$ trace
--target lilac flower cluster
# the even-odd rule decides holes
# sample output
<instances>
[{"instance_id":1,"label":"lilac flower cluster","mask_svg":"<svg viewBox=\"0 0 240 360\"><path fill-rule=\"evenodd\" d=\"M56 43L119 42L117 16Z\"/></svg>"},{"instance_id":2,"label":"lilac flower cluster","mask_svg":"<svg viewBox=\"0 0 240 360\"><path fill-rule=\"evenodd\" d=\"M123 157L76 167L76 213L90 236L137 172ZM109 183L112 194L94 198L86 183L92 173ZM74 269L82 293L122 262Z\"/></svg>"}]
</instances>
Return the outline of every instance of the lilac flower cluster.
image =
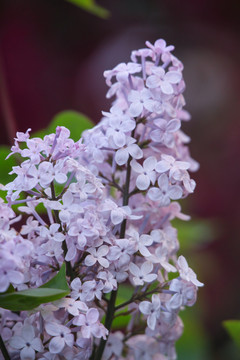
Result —
<instances>
[{"instance_id":1,"label":"lilac flower cluster","mask_svg":"<svg viewBox=\"0 0 240 360\"><path fill-rule=\"evenodd\" d=\"M52 303L43 304L31 312L23 311L16 313L0 308L1 324L1 334L12 359L72 359L119 360L124 359L153 360L176 359L175 342L182 334L183 325L178 315L180 310L195 303L198 286L203 286L183 256L176 257L179 246L176 229L170 223L176 217L186 221L189 217L181 213L181 206L176 202L194 191L195 183L188 173L197 169L198 165L190 156L187 144L190 140L180 129L182 121L190 120L189 114L182 108L185 104L183 93L185 86L182 76L183 65L171 52L174 48L161 39L153 44L146 42L147 48L132 51L130 63L122 63L104 74L109 90L106 97L115 97L110 112L103 112L103 120L92 129L86 131L78 142L71 141L69 129L57 126L56 133L40 138L30 138L28 129L26 133L18 133L11 154L19 153L24 161L12 169L15 179L5 186L8 204L0 202L0 292L5 292L11 283L17 290L39 287L55 275L65 261L67 269L67 278L71 291L69 295ZM131 319L124 331L112 331L112 320L121 314L125 316L131 313ZM122 283L131 284L133 291L125 302L116 305L117 293ZM11 225L21 219L11 210L11 205L18 205L18 210L23 214L24 224L18 233Z\"/></svg>"}]
</instances>

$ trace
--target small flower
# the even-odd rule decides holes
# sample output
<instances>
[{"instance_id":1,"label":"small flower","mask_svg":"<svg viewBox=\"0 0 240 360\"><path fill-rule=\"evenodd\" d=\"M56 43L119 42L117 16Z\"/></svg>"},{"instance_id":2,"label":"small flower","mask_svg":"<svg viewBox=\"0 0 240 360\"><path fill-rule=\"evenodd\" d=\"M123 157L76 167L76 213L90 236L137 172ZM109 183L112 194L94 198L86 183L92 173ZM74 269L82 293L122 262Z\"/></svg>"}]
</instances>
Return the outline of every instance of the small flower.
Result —
<instances>
[{"instance_id":1,"label":"small flower","mask_svg":"<svg viewBox=\"0 0 240 360\"><path fill-rule=\"evenodd\" d=\"M178 180L177 178L175 179L175 177L179 172L181 170L186 170L190 167L190 163L188 162L182 161L178 161L173 157L172 156L163 154L161 157L163 159L157 163L155 168L157 172L162 173L169 171L169 175L170 179L172 176L175 180Z\"/></svg>"},{"instance_id":2,"label":"small flower","mask_svg":"<svg viewBox=\"0 0 240 360\"><path fill-rule=\"evenodd\" d=\"M160 316L160 310L161 302L159 296L155 294L153 294L152 297L152 302L146 301L141 302L139 305L139 310L145 315L147 315L147 323L150 329L154 330L156 325L156 321Z\"/></svg>"},{"instance_id":3,"label":"small flower","mask_svg":"<svg viewBox=\"0 0 240 360\"><path fill-rule=\"evenodd\" d=\"M157 163L157 159L153 156L151 156L144 160L143 165L144 166L142 166L134 160L131 161L131 166L134 172L139 173L139 174L136 180L136 185L139 190L145 190L149 187L151 182L154 184L156 180L156 174L154 170Z\"/></svg>"},{"instance_id":4,"label":"small flower","mask_svg":"<svg viewBox=\"0 0 240 360\"><path fill-rule=\"evenodd\" d=\"M72 333L71 335L71 330L67 327L57 323L45 323L45 328L47 332L52 338L50 341L49 345L49 349L50 353L55 354L61 353L65 346L66 345L67 345L72 348L74 341L74 337Z\"/></svg>"},{"instance_id":5,"label":"small flower","mask_svg":"<svg viewBox=\"0 0 240 360\"><path fill-rule=\"evenodd\" d=\"M10 346L16 349L21 349L20 354L20 356L21 360L34 360L36 357L35 351L41 352L43 351L43 347L42 342L38 337L35 337L35 332L33 326L29 325L23 325L21 332L21 335L14 335L10 340Z\"/></svg>"},{"instance_id":6,"label":"small flower","mask_svg":"<svg viewBox=\"0 0 240 360\"><path fill-rule=\"evenodd\" d=\"M197 277L194 271L189 267L187 262L184 256L180 255L182 256L179 256L178 261L177 261L179 273L181 278L184 280L191 282L195 285L199 287L204 286L204 284L197 280Z\"/></svg>"},{"instance_id":7,"label":"small flower","mask_svg":"<svg viewBox=\"0 0 240 360\"><path fill-rule=\"evenodd\" d=\"M121 148L116 151L115 158L116 163L121 166L127 163L130 155L133 159L141 159L143 156L143 152L141 148L136 144L135 145L136 140L131 137L127 137L126 140L126 144Z\"/></svg>"},{"instance_id":8,"label":"small flower","mask_svg":"<svg viewBox=\"0 0 240 360\"><path fill-rule=\"evenodd\" d=\"M170 95L174 93L174 90L172 84L176 84L179 83L182 78L182 74L180 72L174 71L170 71L166 73L162 67L153 67L152 70L153 75L150 75L147 79L146 84L150 89L154 89L158 87L160 87L162 92L167 95Z\"/></svg>"},{"instance_id":9,"label":"small flower","mask_svg":"<svg viewBox=\"0 0 240 360\"><path fill-rule=\"evenodd\" d=\"M81 314L75 318L74 317L73 323L74 325L81 326L81 331L83 338L90 338L91 336L92 335L98 338L102 337L102 332L101 325L98 320L99 318L99 313L97 309L96 308L92 308L87 311L86 315Z\"/></svg>"},{"instance_id":10,"label":"small flower","mask_svg":"<svg viewBox=\"0 0 240 360\"><path fill-rule=\"evenodd\" d=\"M91 254L87 256L85 260L85 264L88 266L92 266L97 263L98 261L100 265L106 268L109 267L109 261L105 258L103 257L107 255L109 251L109 247L105 245L100 246L97 251L95 248L91 248L87 250L87 251Z\"/></svg>"},{"instance_id":11,"label":"small flower","mask_svg":"<svg viewBox=\"0 0 240 360\"><path fill-rule=\"evenodd\" d=\"M153 265L151 262L147 261L145 261L141 266L141 268L140 268L135 264L131 262L129 265L129 269L133 276L133 279L134 285L144 285L144 282L149 283L154 281L155 279L156 281L157 275L155 274L151 274L151 273L153 269Z\"/></svg>"},{"instance_id":12,"label":"small flower","mask_svg":"<svg viewBox=\"0 0 240 360\"><path fill-rule=\"evenodd\" d=\"M143 111L145 109L151 112L155 111L154 110L154 106L158 103L154 100L153 100L151 92L147 89L145 88L139 91L135 90L131 90L130 95L129 93L128 99L131 103L129 110L129 112L131 116L136 117L140 115Z\"/></svg>"},{"instance_id":13,"label":"small flower","mask_svg":"<svg viewBox=\"0 0 240 360\"><path fill-rule=\"evenodd\" d=\"M164 173L159 177L158 182L159 188L153 187L148 191L148 196L151 200L155 201L159 201L161 206L168 206L170 203L170 199L175 200L180 199L182 196L183 192L180 186L176 185L171 185L169 182L168 176Z\"/></svg>"}]
</instances>

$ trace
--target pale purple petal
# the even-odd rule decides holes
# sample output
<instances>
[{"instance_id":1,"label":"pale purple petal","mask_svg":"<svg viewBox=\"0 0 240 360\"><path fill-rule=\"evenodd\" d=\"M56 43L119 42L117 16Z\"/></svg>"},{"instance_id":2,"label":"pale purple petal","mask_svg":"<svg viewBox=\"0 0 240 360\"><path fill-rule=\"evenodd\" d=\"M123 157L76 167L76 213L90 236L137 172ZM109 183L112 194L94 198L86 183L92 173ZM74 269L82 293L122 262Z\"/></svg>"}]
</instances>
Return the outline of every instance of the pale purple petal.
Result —
<instances>
[{"instance_id":1,"label":"pale purple petal","mask_svg":"<svg viewBox=\"0 0 240 360\"><path fill-rule=\"evenodd\" d=\"M121 166L127 163L129 157L129 153L127 149L125 148L121 148L123 149L119 149L116 153L115 156L115 160L117 164Z\"/></svg>"},{"instance_id":2,"label":"pale purple petal","mask_svg":"<svg viewBox=\"0 0 240 360\"><path fill-rule=\"evenodd\" d=\"M181 127L181 123L180 120L176 119L172 119L167 125L167 131L171 133L176 132Z\"/></svg>"},{"instance_id":3,"label":"pale purple petal","mask_svg":"<svg viewBox=\"0 0 240 360\"><path fill-rule=\"evenodd\" d=\"M57 183L62 184L66 182L67 180L68 179L66 174L62 173L58 172L60 173L58 173L55 175L55 179Z\"/></svg>"},{"instance_id":4,"label":"pale purple petal","mask_svg":"<svg viewBox=\"0 0 240 360\"><path fill-rule=\"evenodd\" d=\"M22 336L25 340L30 342L34 339L35 335L35 334L33 326L29 325L24 325L22 329Z\"/></svg>"},{"instance_id":5,"label":"pale purple petal","mask_svg":"<svg viewBox=\"0 0 240 360\"><path fill-rule=\"evenodd\" d=\"M128 151L131 156L135 159L139 159L143 157L143 152L141 148L136 144L133 144L128 146Z\"/></svg>"},{"instance_id":6,"label":"pale purple petal","mask_svg":"<svg viewBox=\"0 0 240 360\"><path fill-rule=\"evenodd\" d=\"M99 317L99 313L97 309L93 308L92 308L88 310L86 315L86 319L89 324L93 324L97 322Z\"/></svg>"},{"instance_id":7,"label":"pale purple petal","mask_svg":"<svg viewBox=\"0 0 240 360\"><path fill-rule=\"evenodd\" d=\"M122 222L123 220L123 216L122 212L121 212L118 210L112 210L111 213L111 220L114 225L116 225Z\"/></svg>"},{"instance_id":8,"label":"pale purple petal","mask_svg":"<svg viewBox=\"0 0 240 360\"><path fill-rule=\"evenodd\" d=\"M152 156L148 157L148 158L144 160L143 165L144 170L146 170L148 172L154 170L157 163L157 159L153 156Z\"/></svg>"},{"instance_id":9,"label":"pale purple petal","mask_svg":"<svg viewBox=\"0 0 240 360\"><path fill-rule=\"evenodd\" d=\"M149 315L151 312L152 307L152 303L151 303L148 301L144 301L139 304L139 309L141 312L142 313L145 315Z\"/></svg>"},{"instance_id":10,"label":"pale purple petal","mask_svg":"<svg viewBox=\"0 0 240 360\"><path fill-rule=\"evenodd\" d=\"M142 273L147 274L149 274L153 269L153 265L150 261L146 261L142 264L141 269Z\"/></svg>"},{"instance_id":11,"label":"pale purple petal","mask_svg":"<svg viewBox=\"0 0 240 360\"><path fill-rule=\"evenodd\" d=\"M133 90L132 89L129 95L128 94L128 99L129 101L134 103L135 102L139 102L140 100L140 95L139 91Z\"/></svg>"},{"instance_id":12,"label":"pale purple petal","mask_svg":"<svg viewBox=\"0 0 240 360\"><path fill-rule=\"evenodd\" d=\"M34 360L35 358L35 351L31 348L33 347L25 347L21 350L20 355L21 360Z\"/></svg>"},{"instance_id":13,"label":"pale purple petal","mask_svg":"<svg viewBox=\"0 0 240 360\"><path fill-rule=\"evenodd\" d=\"M150 199L154 201L156 201L160 199L162 195L162 193L158 188L154 187L152 188L150 188L147 194Z\"/></svg>"},{"instance_id":14,"label":"pale purple petal","mask_svg":"<svg viewBox=\"0 0 240 360\"><path fill-rule=\"evenodd\" d=\"M131 167L133 170L134 171L137 173L142 173L143 171L143 167L135 160L133 160L130 162L131 166Z\"/></svg>"},{"instance_id":15,"label":"pale purple petal","mask_svg":"<svg viewBox=\"0 0 240 360\"><path fill-rule=\"evenodd\" d=\"M49 349L50 353L55 354L60 353L63 349L65 345L65 341L64 338L63 338L59 336L55 337L53 337L50 341L49 345Z\"/></svg>"},{"instance_id":16,"label":"pale purple petal","mask_svg":"<svg viewBox=\"0 0 240 360\"><path fill-rule=\"evenodd\" d=\"M85 259L85 264L88 266L92 266L96 263L97 259L92 256L93 255L88 255Z\"/></svg>"},{"instance_id":17,"label":"pale purple petal","mask_svg":"<svg viewBox=\"0 0 240 360\"><path fill-rule=\"evenodd\" d=\"M170 71L166 73L164 77L165 80L173 84L175 84L179 83L182 78L182 74L180 72L174 71Z\"/></svg>"},{"instance_id":18,"label":"pale purple petal","mask_svg":"<svg viewBox=\"0 0 240 360\"><path fill-rule=\"evenodd\" d=\"M156 325L156 315L154 314L150 314L147 319L147 323L148 327L152 330L154 330Z\"/></svg>"},{"instance_id":19,"label":"pale purple petal","mask_svg":"<svg viewBox=\"0 0 240 360\"><path fill-rule=\"evenodd\" d=\"M171 84L169 82L165 81L161 81L161 82L160 86L163 93L169 95L173 93L173 88Z\"/></svg>"},{"instance_id":20,"label":"pale purple petal","mask_svg":"<svg viewBox=\"0 0 240 360\"><path fill-rule=\"evenodd\" d=\"M39 352L43 351L43 347L42 342L39 338L35 338L31 343L31 347L35 350Z\"/></svg>"},{"instance_id":21,"label":"pale purple petal","mask_svg":"<svg viewBox=\"0 0 240 360\"><path fill-rule=\"evenodd\" d=\"M149 186L150 184L150 180L148 176L143 174L141 174L137 177L136 181L136 185L138 189L142 190L146 190Z\"/></svg>"},{"instance_id":22,"label":"pale purple petal","mask_svg":"<svg viewBox=\"0 0 240 360\"><path fill-rule=\"evenodd\" d=\"M108 268L109 266L109 261L107 259L103 258L99 258L98 260L99 264L105 268Z\"/></svg>"},{"instance_id":23,"label":"pale purple petal","mask_svg":"<svg viewBox=\"0 0 240 360\"><path fill-rule=\"evenodd\" d=\"M124 133L120 132L114 132L113 137L114 142L116 145L117 146L120 148L124 146L126 142L126 137Z\"/></svg>"},{"instance_id":24,"label":"pale purple petal","mask_svg":"<svg viewBox=\"0 0 240 360\"><path fill-rule=\"evenodd\" d=\"M182 196L183 191L182 190L180 186L174 185L175 186L171 186L168 191L168 194L171 199L174 200L180 199Z\"/></svg>"},{"instance_id":25,"label":"pale purple petal","mask_svg":"<svg viewBox=\"0 0 240 360\"><path fill-rule=\"evenodd\" d=\"M147 87L152 88L156 88L161 84L161 80L158 76L154 75L152 75L148 77L146 83Z\"/></svg>"},{"instance_id":26,"label":"pale purple petal","mask_svg":"<svg viewBox=\"0 0 240 360\"><path fill-rule=\"evenodd\" d=\"M18 271L12 270L8 270L8 277L10 281L11 282L15 284L19 284L23 283L24 279L24 275Z\"/></svg>"},{"instance_id":27,"label":"pale purple petal","mask_svg":"<svg viewBox=\"0 0 240 360\"><path fill-rule=\"evenodd\" d=\"M51 323L46 323L45 326L45 328L48 334L52 336L57 336L59 335L61 331L58 325L59 324Z\"/></svg>"},{"instance_id":28,"label":"pale purple petal","mask_svg":"<svg viewBox=\"0 0 240 360\"><path fill-rule=\"evenodd\" d=\"M139 267L135 264L131 262L129 265L129 269L132 274L137 277L139 276L140 270L139 272Z\"/></svg>"},{"instance_id":29,"label":"pale purple petal","mask_svg":"<svg viewBox=\"0 0 240 360\"><path fill-rule=\"evenodd\" d=\"M26 343L23 338L17 335L16 335L11 338L9 343L11 347L15 348L16 349L20 349L24 347Z\"/></svg>"},{"instance_id":30,"label":"pale purple petal","mask_svg":"<svg viewBox=\"0 0 240 360\"><path fill-rule=\"evenodd\" d=\"M168 189L169 181L168 177L165 173L161 175L160 176L158 180L158 182L159 188L163 191L167 191Z\"/></svg>"},{"instance_id":31,"label":"pale purple petal","mask_svg":"<svg viewBox=\"0 0 240 360\"><path fill-rule=\"evenodd\" d=\"M66 334L64 338L66 343L69 347L72 347L74 342L74 335L70 333L69 333L67 334Z\"/></svg>"},{"instance_id":32,"label":"pale purple petal","mask_svg":"<svg viewBox=\"0 0 240 360\"><path fill-rule=\"evenodd\" d=\"M142 113L143 109L143 104L140 102L134 102L136 103L132 103L129 108L129 111L132 116L135 117L139 116Z\"/></svg>"},{"instance_id":33,"label":"pale purple petal","mask_svg":"<svg viewBox=\"0 0 240 360\"><path fill-rule=\"evenodd\" d=\"M146 246L140 243L139 244L139 251L142 255L146 257L151 256L151 254L147 248L146 247Z\"/></svg>"},{"instance_id":34,"label":"pale purple petal","mask_svg":"<svg viewBox=\"0 0 240 360\"><path fill-rule=\"evenodd\" d=\"M97 255L101 257L106 255L109 251L109 247L106 245L102 245L97 251Z\"/></svg>"},{"instance_id":35,"label":"pale purple petal","mask_svg":"<svg viewBox=\"0 0 240 360\"><path fill-rule=\"evenodd\" d=\"M156 165L155 170L160 173L162 173L168 171L170 169L170 165L169 162L165 161L166 160L163 160L159 161Z\"/></svg>"}]
</instances>

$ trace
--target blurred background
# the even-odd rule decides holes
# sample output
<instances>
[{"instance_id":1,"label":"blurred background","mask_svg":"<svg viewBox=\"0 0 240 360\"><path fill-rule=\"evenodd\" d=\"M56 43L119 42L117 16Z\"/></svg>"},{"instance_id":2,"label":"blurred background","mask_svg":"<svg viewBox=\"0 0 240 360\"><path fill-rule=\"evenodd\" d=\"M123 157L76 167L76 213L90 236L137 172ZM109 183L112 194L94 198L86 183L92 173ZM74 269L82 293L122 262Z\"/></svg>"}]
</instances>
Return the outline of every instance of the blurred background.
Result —
<instances>
[{"instance_id":1,"label":"blurred background","mask_svg":"<svg viewBox=\"0 0 240 360\"><path fill-rule=\"evenodd\" d=\"M197 183L196 191L189 199L183 202L184 211L192 216L192 222L187 225L179 225L181 252L189 259L189 263L198 274L198 279L206 284L200 291L197 305L181 314L185 324L185 331L177 346L180 360L240 360L240 352L230 338L222 325L223 320L240 319L240 288L239 283L240 246L239 231L240 215L240 142L239 129L240 119L239 62L240 58L239 39L239 1L183 0L99 0L97 4L110 11L96 10L101 16L97 16L75 5L79 0L0 0L0 145L10 145L16 131L26 131L29 127L36 131L48 125L57 112L64 110L75 110L85 114L96 123L100 120L102 110L108 111L110 102L104 98L107 90L102 74L104 70L112 68L120 62L128 62L131 50L144 47L146 39L152 42L162 37L170 44L176 45L174 54L185 64L184 76L187 86L185 94L188 109L192 116L192 121L184 124L183 130L192 137L191 150L192 156L201 164L200 170L193 176Z\"/></svg>"}]
</instances>

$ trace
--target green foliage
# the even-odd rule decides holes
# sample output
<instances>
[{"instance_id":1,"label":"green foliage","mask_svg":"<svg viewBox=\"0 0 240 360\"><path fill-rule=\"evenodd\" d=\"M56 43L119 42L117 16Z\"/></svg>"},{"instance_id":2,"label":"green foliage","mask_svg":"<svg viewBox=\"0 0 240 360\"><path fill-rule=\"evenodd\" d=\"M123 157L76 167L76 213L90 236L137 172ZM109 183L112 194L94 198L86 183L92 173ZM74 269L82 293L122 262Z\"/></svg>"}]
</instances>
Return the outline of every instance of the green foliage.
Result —
<instances>
[{"instance_id":1,"label":"green foliage","mask_svg":"<svg viewBox=\"0 0 240 360\"><path fill-rule=\"evenodd\" d=\"M181 251L182 253L186 250L193 248L196 248L196 246L201 245L207 242L210 242L215 237L216 227L213 222L208 221L200 219L192 220L189 222L184 222L181 220L175 219L172 221L172 225L177 228L178 232L178 238L181 245Z\"/></svg>"},{"instance_id":2,"label":"green foliage","mask_svg":"<svg viewBox=\"0 0 240 360\"><path fill-rule=\"evenodd\" d=\"M14 291L12 284L9 288L5 293L0 294L0 307L14 311L31 310L42 304L54 301L66 296L70 291L66 279L66 266L64 262L57 275L55 276L49 281L43 285L38 288L24 290L18 292Z\"/></svg>"},{"instance_id":3,"label":"green foliage","mask_svg":"<svg viewBox=\"0 0 240 360\"><path fill-rule=\"evenodd\" d=\"M227 320L223 322L223 325L224 327L227 331L237 346L240 348L240 320Z\"/></svg>"},{"instance_id":4,"label":"green foliage","mask_svg":"<svg viewBox=\"0 0 240 360\"><path fill-rule=\"evenodd\" d=\"M69 129L71 134L70 136L74 141L78 141L80 138L83 131L90 128L94 125L88 117L78 112L70 110L66 110L61 112L56 115L55 116L48 127L33 134L32 135L31 137L38 137L42 138L46 135L53 133L55 133L57 125L58 126L64 126Z\"/></svg>"},{"instance_id":5,"label":"green foliage","mask_svg":"<svg viewBox=\"0 0 240 360\"><path fill-rule=\"evenodd\" d=\"M108 18L110 16L110 12L106 9L96 4L94 0L66 0L69 2L91 13L93 13L92 14L104 19Z\"/></svg>"},{"instance_id":6,"label":"green foliage","mask_svg":"<svg viewBox=\"0 0 240 360\"><path fill-rule=\"evenodd\" d=\"M201 322L201 314L198 313L194 307L192 308L186 307L184 311L179 314L182 320L184 325L184 329L183 334L177 342L176 345L176 349L178 356L178 360L210 360L208 339L205 332Z\"/></svg>"},{"instance_id":7,"label":"green foliage","mask_svg":"<svg viewBox=\"0 0 240 360\"><path fill-rule=\"evenodd\" d=\"M9 181L9 173L12 169L12 167L17 165L17 163L14 157L15 156L9 156L11 157L6 160L5 160L7 156L10 152L10 148L7 146L0 146L0 162L1 166L0 177L0 184L7 184Z\"/></svg>"}]
</instances>

